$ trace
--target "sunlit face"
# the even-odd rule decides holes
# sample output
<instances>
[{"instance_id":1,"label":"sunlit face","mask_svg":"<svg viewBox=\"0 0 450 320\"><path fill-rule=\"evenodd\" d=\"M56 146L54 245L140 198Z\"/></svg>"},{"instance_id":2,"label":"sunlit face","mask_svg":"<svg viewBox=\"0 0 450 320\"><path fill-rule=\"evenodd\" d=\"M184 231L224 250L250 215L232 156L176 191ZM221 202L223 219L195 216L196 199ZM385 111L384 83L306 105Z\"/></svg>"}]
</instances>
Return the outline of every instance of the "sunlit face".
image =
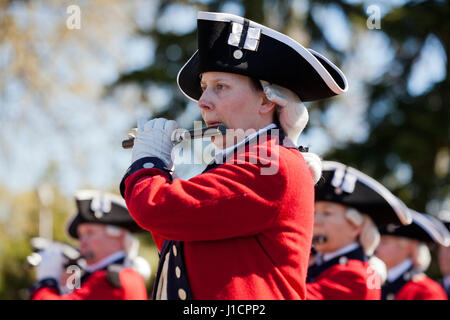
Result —
<instances>
[{"instance_id":1,"label":"sunlit face","mask_svg":"<svg viewBox=\"0 0 450 320\"><path fill-rule=\"evenodd\" d=\"M325 201L317 201L315 205L314 228L313 233L314 236L325 236L328 240L324 243L317 243L313 245L316 251L323 253L331 253L357 240L357 237L361 229L353 224L344 216L349 207L337 203Z\"/></svg>"},{"instance_id":2,"label":"sunlit face","mask_svg":"<svg viewBox=\"0 0 450 320\"><path fill-rule=\"evenodd\" d=\"M84 256L88 265L93 264L115 252L124 250L123 242L124 243L125 232L113 236L107 233L107 227L106 225L91 223L83 223L79 225L77 230L78 234L81 254Z\"/></svg>"},{"instance_id":3,"label":"sunlit face","mask_svg":"<svg viewBox=\"0 0 450 320\"><path fill-rule=\"evenodd\" d=\"M412 257L414 250L415 241L400 237L388 235L381 235L380 242L378 246L375 251L375 255L379 258L385 263L388 270L404 261L406 259Z\"/></svg>"},{"instance_id":4,"label":"sunlit face","mask_svg":"<svg viewBox=\"0 0 450 320\"><path fill-rule=\"evenodd\" d=\"M198 102L203 119L207 126L215 126L223 123L228 129L241 129L249 133L253 128L256 131L270 124L273 120L273 115L275 108L275 104L267 100L266 96L262 90L257 90L252 83L249 77L231 73L217 72L206 72L202 74L201 83L201 87L203 92ZM224 144L221 138L216 137L211 139L218 147L223 148ZM236 143L235 139L228 135L226 146L230 146Z\"/></svg>"}]
</instances>

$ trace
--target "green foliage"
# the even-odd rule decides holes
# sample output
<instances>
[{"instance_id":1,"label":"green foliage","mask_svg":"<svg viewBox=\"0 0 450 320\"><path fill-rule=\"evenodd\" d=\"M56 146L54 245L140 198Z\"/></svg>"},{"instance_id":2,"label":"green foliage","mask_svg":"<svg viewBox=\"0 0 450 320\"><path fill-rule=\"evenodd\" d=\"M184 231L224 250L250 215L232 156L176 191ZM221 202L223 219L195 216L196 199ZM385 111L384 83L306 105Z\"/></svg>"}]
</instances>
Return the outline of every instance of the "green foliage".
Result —
<instances>
[{"instance_id":1,"label":"green foliage","mask_svg":"<svg viewBox=\"0 0 450 320\"><path fill-rule=\"evenodd\" d=\"M33 273L31 269L27 267L25 261L27 255L32 251L28 241L24 239L6 241L6 245L2 247L2 251L0 254L0 300L9 299L28 299L28 291L27 289L33 281Z\"/></svg>"},{"instance_id":2,"label":"green foliage","mask_svg":"<svg viewBox=\"0 0 450 320\"><path fill-rule=\"evenodd\" d=\"M0 299L23 299L27 297L27 289L32 282L32 271L26 268L26 257L31 251L29 240L32 235L36 236L38 231L37 226L38 219L37 215L39 206L36 195L30 193L26 193L19 195L13 195L8 193L8 191L0 188L0 203L2 203L0 221Z\"/></svg>"}]
</instances>

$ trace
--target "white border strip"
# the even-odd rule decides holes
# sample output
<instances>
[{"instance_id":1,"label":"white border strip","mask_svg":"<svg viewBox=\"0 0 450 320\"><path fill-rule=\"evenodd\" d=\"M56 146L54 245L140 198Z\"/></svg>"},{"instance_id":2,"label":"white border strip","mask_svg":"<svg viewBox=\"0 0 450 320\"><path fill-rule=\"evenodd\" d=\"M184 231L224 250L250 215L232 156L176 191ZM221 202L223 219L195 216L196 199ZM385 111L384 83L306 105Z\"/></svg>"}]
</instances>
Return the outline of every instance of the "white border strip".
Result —
<instances>
[{"instance_id":1,"label":"white border strip","mask_svg":"<svg viewBox=\"0 0 450 320\"><path fill-rule=\"evenodd\" d=\"M420 213L414 210L410 209L411 214L413 222L423 229L434 241L446 247L450 245L450 233L445 226L438 220L430 215Z\"/></svg>"},{"instance_id":2,"label":"white border strip","mask_svg":"<svg viewBox=\"0 0 450 320\"><path fill-rule=\"evenodd\" d=\"M179 82L179 78L181 73L184 69L187 64L193 59L195 55L198 51L197 49L188 61L187 61L179 71L177 75L177 84L180 89L181 92L189 99L197 103L198 101L191 97L187 94L184 91L181 87Z\"/></svg>"}]
</instances>

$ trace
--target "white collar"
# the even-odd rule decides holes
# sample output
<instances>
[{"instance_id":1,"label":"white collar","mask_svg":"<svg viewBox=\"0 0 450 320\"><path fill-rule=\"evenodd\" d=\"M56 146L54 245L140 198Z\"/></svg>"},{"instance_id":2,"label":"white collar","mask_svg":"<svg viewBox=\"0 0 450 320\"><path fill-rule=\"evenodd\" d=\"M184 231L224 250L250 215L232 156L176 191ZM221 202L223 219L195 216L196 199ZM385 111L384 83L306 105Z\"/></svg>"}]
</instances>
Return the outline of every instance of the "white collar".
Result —
<instances>
[{"instance_id":1,"label":"white collar","mask_svg":"<svg viewBox=\"0 0 450 320\"><path fill-rule=\"evenodd\" d=\"M87 272L92 273L94 272L102 269L114 262L118 260L126 257L126 255L125 251L119 251L110 255L91 265L86 265L84 268Z\"/></svg>"},{"instance_id":2,"label":"white collar","mask_svg":"<svg viewBox=\"0 0 450 320\"><path fill-rule=\"evenodd\" d=\"M235 148L243 145L251 139L255 137L261 133L265 131L267 131L276 127L277 126L273 123L272 123L267 126L248 136L244 139L235 145L232 146L225 149L220 149L222 148L215 147L215 155L214 157L217 163L222 163L224 156L227 156L234 151Z\"/></svg>"},{"instance_id":3,"label":"white collar","mask_svg":"<svg viewBox=\"0 0 450 320\"><path fill-rule=\"evenodd\" d=\"M345 254L354 250L360 246L359 243L355 242L352 243L341 248L333 252L324 254L322 258L324 262L328 261L334 258Z\"/></svg>"},{"instance_id":4,"label":"white collar","mask_svg":"<svg viewBox=\"0 0 450 320\"><path fill-rule=\"evenodd\" d=\"M412 260L409 258L403 261L397 265L391 268L387 271L387 281L392 282L396 280L410 268L413 264Z\"/></svg>"}]
</instances>

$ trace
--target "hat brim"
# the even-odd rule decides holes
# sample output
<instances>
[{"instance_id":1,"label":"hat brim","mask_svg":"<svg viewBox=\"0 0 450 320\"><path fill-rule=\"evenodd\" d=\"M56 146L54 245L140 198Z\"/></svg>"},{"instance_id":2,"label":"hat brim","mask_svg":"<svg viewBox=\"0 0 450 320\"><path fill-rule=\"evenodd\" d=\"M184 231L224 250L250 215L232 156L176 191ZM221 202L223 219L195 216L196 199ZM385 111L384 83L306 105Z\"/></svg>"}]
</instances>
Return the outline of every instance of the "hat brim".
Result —
<instances>
[{"instance_id":1,"label":"hat brim","mask_svg":"<svg viewBox=\"0 0 450 320\"><path fill-rule=\"evenodd\" d=\"M315 201L327 201L339 203L356 209L362 213L369 215L375 224L379 227L385 226L389 224L400 225L405 225L410 224L412 220L409 210L404 203L378 182L360 171L337 162L331 161L322 161L323 168L321 180L317 184L315 190ZM336 187L333 186L331 182L335 174L335 170L340 170L357 178L354 189L351 193L341 192L336 192Z\"/></svg>"},{"instance_id":2,"label":"hat brim","mask_svg":"<svg viewBox=\"0 0 450 320\"><path fill-rule=\"evenodd\" d=\"M198 17L199 41L199 48L178 73L177 82L182 92L191 100L198 101L202 93L200 85L200 75L205 72L213 71L218 72L226 72L239 74L276 84L289 89L296 93L302 101L313 101L328 98L346 92L348 88L347 80L342 71L322 55L311 49L307 49L291 38L274 30L254 22L250 20L250 27L261 29L260 42L257 51L245 50L243 58L239 62L228 58L237 48L226 43L230 22L236 22L243 23L243 18L235 15L217 13L199 12ZM209 33L214 34L216 38L203 41L200 37L207 37Z\"/></svg>"},{"instance_id":3,"label":"hat brim","mask_svg":"<svg viewBox=\"0 0 450 320\"><path fill-rule=\"evenodd\" d=\"M412 223L408 225L395 227L396 226L387 226L380 229L380 234L385 235L389 235L408 238L429 243L436 243L442 246L448 247L450 244L450 232L442 222L428 214L422 214L416 211L409 209L412 217Z\"/></svg>"},{"instance_id":4,"label":"hat brim","mask_svg":"<svg viewBox=\"0 0 450 320\"><path fill-rule=\"evenodd\" d=\"M78 212L74 218L68 223L67 231L70 236L75 239L79 239L78 232L78 227L80 224L87 223L99 224L116 226L123 229L128 231L131 233L138 233L146 231L134 222L130 221L126 222L107 221L103 221L98 219L87 219L83 218L83 215Z\"/></svg>"},{"instance_id":5,"label":"hat brim","mask_svg":"<svg viewBox=\"0 0 450 320\"><path fill-rule=\"evenodd\" d=\"M79 213L69 222L67 230L69 235L73 238L76 239L78 239L78 235L77 231L78 225L84 222L86 222L87 221L83 219Z\"/></svg>"},{"instance_id":6,"label":"hat brim","mask_svg":"<svg viewBox=\"0 0 450 320\"><path fill-rule=\"evenodd\" d=\"M78 239L78 226L83 223L91 223L116 226L124 229L132 233L144 232L145 230L140 227L131 217L122 198L116 195L95 190L81 190L76 193L75 197L77 209L77 212L73 219L68 223L67 230L68 234L73 238ZM104 212L97 216L90 206L93 199L101 196L110 201L111 206L108 212Z\"/></svg>"}]
</instances>

